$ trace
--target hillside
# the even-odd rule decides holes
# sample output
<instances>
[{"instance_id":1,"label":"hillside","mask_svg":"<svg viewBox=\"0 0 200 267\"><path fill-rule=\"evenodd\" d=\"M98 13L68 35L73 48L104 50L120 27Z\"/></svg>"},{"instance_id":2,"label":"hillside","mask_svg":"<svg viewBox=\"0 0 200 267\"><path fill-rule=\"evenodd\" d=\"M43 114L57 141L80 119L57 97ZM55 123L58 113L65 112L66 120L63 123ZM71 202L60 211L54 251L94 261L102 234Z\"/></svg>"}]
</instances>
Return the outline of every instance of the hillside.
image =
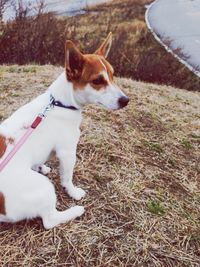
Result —
<instances>
[{"instance_id":1,"label":"hillside","mask_svg":"<svg viewBox=\"0 0 200 267\"><path fill-rule=\"evenodd\" d=\"M40 219L14 224L0 224L0 266L74 266L79 267L108 266L174 266L179 267L200 266L200 165L200 93L170 87L138 82L123 78L116 78L117 83L129 96L131 100L127 108L114 112L108 111L92 106L85 108L83 122L81 127L82 133L78 148L77 162L74 177L75 183L88 191L86 197L77 203L85 206L86 214L77 220L48 231L44 231ZM37 95L43 92L62 70L62 68L50 66L0 66L0 113L1 119L5 118L20 106L24 104ZM76 201L69 198L61 187L57 170L57 161L48 162L53 167L50 177L56 187L58 199L58 208L63 209L67 206L74 205Z\"/></svg>"}]
</instances>

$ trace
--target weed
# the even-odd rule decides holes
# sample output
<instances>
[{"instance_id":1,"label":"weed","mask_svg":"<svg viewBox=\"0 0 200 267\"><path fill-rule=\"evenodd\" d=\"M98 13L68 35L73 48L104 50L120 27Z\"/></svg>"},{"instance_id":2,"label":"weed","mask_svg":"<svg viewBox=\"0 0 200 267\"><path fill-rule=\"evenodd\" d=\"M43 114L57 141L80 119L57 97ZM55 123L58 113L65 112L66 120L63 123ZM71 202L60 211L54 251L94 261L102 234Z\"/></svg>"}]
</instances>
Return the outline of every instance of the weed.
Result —
<instances>
[{"instance_id":1,"label":"weed","mask_svg":"<svg viewBox=\"0 0 200 267\"><path fill-rule=\"evenodd\" d=\"M10 96L15 97L19 97L21 95L17 93L12 93L12 95Z\"/></svg>"},{"instance_id":2,"label":"weed","mask_svg":"<svg viewBox=\"0 0 200 267\"><path fill-rule=\"evenodd\" d=\"M13 67L9 67L7 71L7 72L12 73L19 73L20 72L18 66L11 66Z\"/></svg>"},{"instance_id":3,"label":"weed","mask_svg":"<svg viewBox=\"0 0 200 267\"><path fill-rule=\"evenodd\" d=\"M200 139L200 135L196 134L191 134L191 137L195 139Z\"/></svg>"},{"instance_id":4,"label":"weed","mask_svg":"<svg viewBox=\"0 0 200 267\"><path fill-rule=\"evenodd\" d=\"M151 150L156 152L160 154L161 152L162 154L163 150L160 144L155 142L151 142L145 141L145 145Z\"/></svg>"},{"instance_id":5,"label":"weed","mask_svg":"<svg viewBox=\"0 0 200 267\"><path fill-rule=\"evenodd\" d=\"M151 212L153 214L161 216L165 214L165 212L164 207L163 207L161 202L158 200L152 200L148 203L147 204L147 211Z\"/></svg>"},{"instance_id":6,"label":"weed","mask_svg":"<svg viewBox=\"0 0 200 267\"><path fill-rule=\"evenodd\" d=\"M173 157L169 157L168 159L168 163L172 165L174 168L176 165L176 161Z\"/></svg>"},{"instance_id":7,"label":"weed","mask_svg":"<svg viewBox=\"0 0 200 267\"><path fill-rule=\"evenodd\" d=\"M12 66L8 68L7 72L12 73L22 73L20 72L25 73L30 73L28 72L32 73L36 73L37 69L36 66L28 66L22 67L16 66Z\"/></svg>"},{"instance_id":8,"label":"weed","mask_svg":"<svg viewBox=\"0 0 200 267\"><path fill-rule=\"evenodd\" d=\"M184 148L188 149L189 150L193 148L192 144L191 143L188 139L184 138L180 140L179 139L180 144L184 146Z\"/></svg>"},{"instance_id":9,"label":"weed","mask_svg":"<svg viewBox=\"0 0 200 267\"><path fill-rule=\"evenodd\" d=\"M23 68L22 67L22 72L26 73L30 73L28 72L32 73L36 73L37 71L37 70L36 66L28 66Z\"/></svg>"}]
</instances>

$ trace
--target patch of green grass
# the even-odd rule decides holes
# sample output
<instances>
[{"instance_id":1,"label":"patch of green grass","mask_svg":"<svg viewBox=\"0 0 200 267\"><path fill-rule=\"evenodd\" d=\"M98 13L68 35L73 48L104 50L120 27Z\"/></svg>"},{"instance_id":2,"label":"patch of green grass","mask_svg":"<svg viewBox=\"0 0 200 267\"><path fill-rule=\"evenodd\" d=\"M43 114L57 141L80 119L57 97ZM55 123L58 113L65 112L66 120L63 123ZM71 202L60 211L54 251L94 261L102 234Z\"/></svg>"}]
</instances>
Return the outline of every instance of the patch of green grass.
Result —
<instances>
[{"instance_id":1,"label":"patch of green grass","mask_svg":"<svg viewBox=\"0 0 200 267\"><path fill-rule=\"evenodd\" d=\"M182 211L182 216L188 220L191 224L198 225L199 223L198 216L199 215L190 210L184 209Z\"/></svg>"},{"instance_id":2,"label":"patch of green grass","mask_svg":"<svg viewBox=\"0 0 200 267\"><path fill-rule=\"evenodd\" d=\"M37 71L37 67L35 66L29 66L22 68L22 72L29 73L29 72L32 73L36 73Z\"/></svg>"},{"instance_id":3,"label":"patch of green grass","mask_svg":"<svg viewBox=\"0 0 200 267\"><path fill-rule=\"evenodd\" d=\"M42 82L45 87L49 87L51 83L51 82L45 80Z\"/></svg>"},{"instance_id":4,"label":"patch of green grass","mask_svg":"<svg viewBox=\"0 0 200 267\"><path fill-rule=\"evenodd\" d=\"M189 150L193 148L192 144L191 143L188 139L184 138L183 137L180 141L179 139L180 144L185 148Z\"/></svg>"},{"instance_id":5,"label":"patch of green grass","mask_svg":"<svg viewBox=\"0 0 200 267\"><path fill-rule=\"evenodd\" d=\"M35 66L27 66L23 67L15 66L11 66L13 67L9 67L8 70L9 73L36 73L37 71L37 67Z\"/></svg>"},{"instance_id":6,"label":"patch of green grass","mask_svg":"<svg viewBox=\"0 0 200 267\"><path fill-rule=\"evenodd\" d=\"M194 134L192 134L191 137L195 139L200 139L200 135Z\"/></svg>"},{"instance_id":7,"label":"patch of green grass","mask_svg":"<svg viewBox=\"0 0 200 267\"><path fill-rule=\"evenodd\" d=\"M175 161L177 160L172 157L169 157L168 161L169 165L170 163L173 167L177 165L176 164L177 162Z\"/></svg>"},{"instance_id":8,"label":"patch of green grass","mask_svg":"<svg viewBox=\"0 0 200 267\"><path fill-rule=\"evenodd\" d=\"M165 213L164 206L163 208L162 203L158 200L152 200L148 203L147 204L147 211L151 213L156 215L163 216Z\"/></svg>"},{"instance_id":9,"label":"patch of green grass","mask_svg":"<svg viewBox=\"0 0 200 267\"><path fill-rule=\"evenodd\" d=\"M19 97L21 95L17 93L12 93L12 95L10 96L15 97Z\"/></svg>"},{"instance_id":10,"label":"patch of green grass","mask_svg":"<svg viewBox=\"0 0 200 267\"><path fill-rule=\"evenodd\" d=\"M0 66L0 73L3 73L5 70L6 69L2 66Z\"/></svg>"},{"instance_id":11,"label":"patch of green grass","mask_svg":"<svg viewBox=\"0 0 200 267\"><path fill-rule=\"evenodd\" d=\"M163 149L160 144L155 142L151 142L145 141L145 145L151 150L156 152L160 154L161 153L163 152Z\"/></svg>"},{"instance_id":12,"label":"patch of green grass","mask_svg":"<svg viewBox=\"0 0 200 267\"><path fill-rule=\"evenodd\" d=\"M132 182L129 184L129 188L134 191L138 192L144 189L144 185L141 184L137 182Z\"/></svg>"},{"instance_id":13,"label":"patch of green grass","mask_svg":"<svg viewBox=\"0 0 200 267\"><path fill-rule=\"evenodd\" d=\"M10 73L18 73L19 72L18 69L20 69L16 66L11 66L13 67L9 67L7 71Z\"/></svg>"}]
</instances>

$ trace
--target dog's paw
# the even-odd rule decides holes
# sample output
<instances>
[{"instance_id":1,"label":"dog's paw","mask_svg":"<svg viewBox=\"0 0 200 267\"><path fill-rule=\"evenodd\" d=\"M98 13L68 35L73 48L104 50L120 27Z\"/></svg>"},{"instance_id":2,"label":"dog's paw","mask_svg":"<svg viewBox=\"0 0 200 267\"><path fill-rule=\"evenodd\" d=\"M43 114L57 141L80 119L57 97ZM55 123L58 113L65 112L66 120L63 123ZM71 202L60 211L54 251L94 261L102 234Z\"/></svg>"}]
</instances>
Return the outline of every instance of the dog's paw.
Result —
<instances>
[{"instance_id":1,"label":"dog's paw","mask_svg":"<svg viewBox=\"0 0 200 267\"><path fill-rule=\"evenodd\" d=\"M74 188L66 189L68 194L69 194L69 196L76 200L79 200L85 196L86 192L82 189L77 187L72 187Z\"/></svg>"},{"instance_id":2,"label":"dog's paw","mask_svg":"<svg viewBox=\"0 0 200 267\"><path fill-rule=\"evenodd\" d=\"M71 208L73 212L74 217L80 217L85 211L84 207L82 206L77 206L79 205L75 206Z\"/></svg>"},{"instance_id":3,"label":"dog's paw","mask_svg":"<svg viewBox=\"0 0 200 267\"><path fill-rule=\"evenodd\" d=\"M32 171L33 170L40 173L44 175L47 175L51 170L51 168L50 168L45 165L35 165L32 167Z\"/></svg>"},{"instance_id":4,"label":"dog's paw","mask_svg":"<svg viewBox=\"0 0 200 267\"><path fill-rule=\"evenodd\" d=\"M51 168L46 166L47 165L41 165L40 168L41 168L40 171L42 174L47 175L49 172L50 174Z\"/></svg>"}]
</instances>

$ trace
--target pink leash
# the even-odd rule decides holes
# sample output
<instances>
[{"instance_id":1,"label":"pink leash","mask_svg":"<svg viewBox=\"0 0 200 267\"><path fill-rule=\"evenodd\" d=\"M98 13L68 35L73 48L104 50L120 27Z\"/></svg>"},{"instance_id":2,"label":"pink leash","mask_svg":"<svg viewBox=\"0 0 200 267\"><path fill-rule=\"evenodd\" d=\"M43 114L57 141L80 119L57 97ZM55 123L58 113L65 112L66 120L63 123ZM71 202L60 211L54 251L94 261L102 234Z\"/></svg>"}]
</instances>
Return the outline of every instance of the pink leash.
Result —
<instances>
[{"instance_id":1,"label":"pink leash","mask_svg":"<svg viewBox=\"0 0 200 267\"><path fill-rule=\"evenodd\" d=\"M0 173L12 158L25 142L34 130L40 123L42 121L42 117L38 116L37 117L32 124L21 138L10 152L0 164Z\"/></svg>"},{"instance_id":2,"label":"pink leash","mask_svg":"<svg viewBox=\"0 0 200 267\"><path fill-rule=\"evenodd\" d=\"M25 133L17 143L14 147L0 164L0 173L8 163L25 142L31 134L37 127L41 122L45 116L45 114L52 106L52 100L49 105L45 108L44 112L38 115L31 125Z\"/></svg>"}]
</instances>

